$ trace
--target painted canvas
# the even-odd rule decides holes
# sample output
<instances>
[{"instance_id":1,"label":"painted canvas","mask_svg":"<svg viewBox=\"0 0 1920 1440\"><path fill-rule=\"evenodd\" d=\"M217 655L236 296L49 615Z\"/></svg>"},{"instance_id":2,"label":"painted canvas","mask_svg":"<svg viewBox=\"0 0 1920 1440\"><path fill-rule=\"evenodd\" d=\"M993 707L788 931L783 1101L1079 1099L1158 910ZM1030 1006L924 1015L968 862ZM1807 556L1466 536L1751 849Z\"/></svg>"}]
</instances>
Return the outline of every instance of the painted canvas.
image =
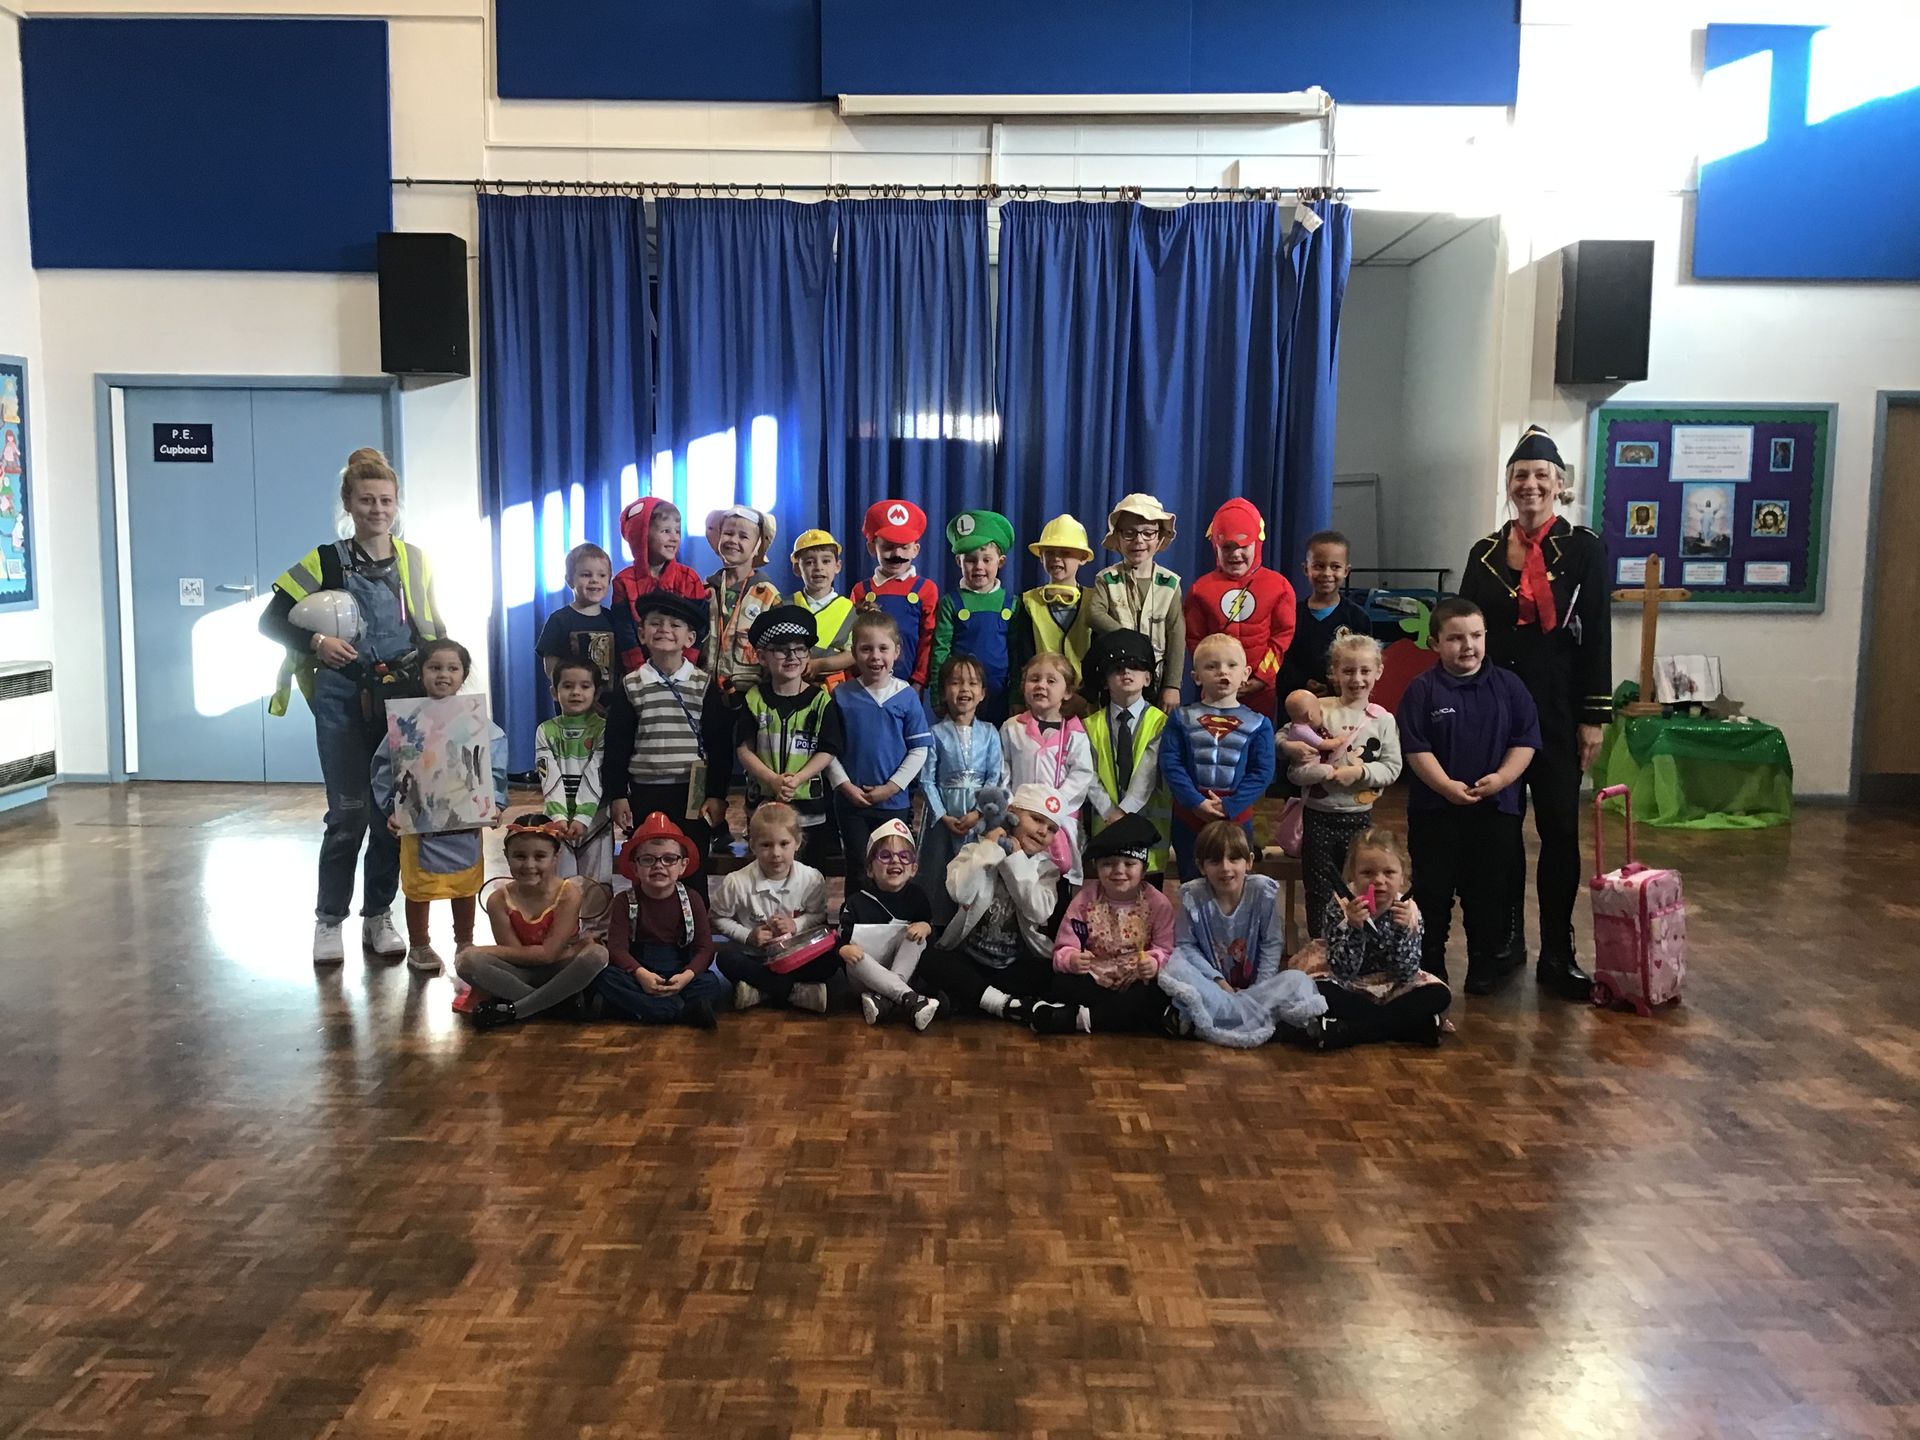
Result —
<instances>
[{"instance_id":1,"label":"painted canvas","mask_svg":"<svg viewBox=\"0 0 1920 1440\"><path fill-rule=\"evenodd\" d=\"M30 463L25 361L19 357L0 355L0 610L32 608L36 604L38 588L33 531L34 517L30 516Z\"/></svg>"},{"instance_id":2,"label":"painted canvas","mask_svg":"<svg viewBox=\"0 0 1920 1440\"><path fill-rule=\"evenodd\" d=\"M399 819L402 832L413 834L485 828L495 822L496 810L492 776L491 737L493 728L485 694L464 694L447 697L394 700L387 703L389 739L394 771L393 812Z\"/></svg>"}]
</instances>

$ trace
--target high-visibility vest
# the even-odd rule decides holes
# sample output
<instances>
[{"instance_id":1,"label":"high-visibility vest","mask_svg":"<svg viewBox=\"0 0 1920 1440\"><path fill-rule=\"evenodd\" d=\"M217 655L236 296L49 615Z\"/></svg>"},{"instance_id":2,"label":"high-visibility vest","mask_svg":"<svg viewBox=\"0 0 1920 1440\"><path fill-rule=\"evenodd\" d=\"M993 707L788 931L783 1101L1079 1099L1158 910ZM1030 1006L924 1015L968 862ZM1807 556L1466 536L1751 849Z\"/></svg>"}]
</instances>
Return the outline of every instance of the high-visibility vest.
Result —
<instances>
[{"instance_id":1,"label":"high-visibility vest","mask_svg":"<svg viewBox=\"0 0 1920 1440\"><path fill-rule=\"evenodd\" d=\"M423 550L397 538L394 542L395 569L417 642L438 639L443 631L434 601L431 563ZM274 582L274 588L288 594L295 603L320 590L345 589L345 572L337 543L316 547ZM295 681L310 704L316 660L311 652L287 650L269 707L271 715L285 715Z\"/></svg>"},{"instance_id":2,"label":"high-visibility vest","mask_svg":"<svg viewBox=\"0 0 1920 1440\"><path fill-rule=\"evenodd\" d=\"M1073 670L1076 689L1084 676L1084 660L1091 643L1090 598L1083 586L1073 621L1064 631L1057 623L1044 599L1045 586L1023 592L1022 601L1028 617L1036 653L1060 654L1066 657Z\"/></svg>"}]
</instances>

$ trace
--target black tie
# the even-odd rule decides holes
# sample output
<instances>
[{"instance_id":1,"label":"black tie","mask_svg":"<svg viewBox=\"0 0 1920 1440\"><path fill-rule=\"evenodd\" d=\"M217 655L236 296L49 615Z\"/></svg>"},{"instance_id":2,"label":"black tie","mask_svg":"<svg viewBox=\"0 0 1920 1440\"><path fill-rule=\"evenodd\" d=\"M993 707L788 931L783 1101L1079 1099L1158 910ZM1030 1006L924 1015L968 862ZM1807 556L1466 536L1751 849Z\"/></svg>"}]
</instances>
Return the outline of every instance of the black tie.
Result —
<instances>
[{"instance_id":1,"label":"black tie","mask_svg":"<svg viewBox=\"0 0 1920 1440\"><path fill-rule=\"evenodd\" d=\"M1116 712L1115 721L1116 774L1119 787L1123 794L1130 786L1134 768L1134 758L1132 752L1132 721L1130 709Z\"/></svg>"}]
</instances>

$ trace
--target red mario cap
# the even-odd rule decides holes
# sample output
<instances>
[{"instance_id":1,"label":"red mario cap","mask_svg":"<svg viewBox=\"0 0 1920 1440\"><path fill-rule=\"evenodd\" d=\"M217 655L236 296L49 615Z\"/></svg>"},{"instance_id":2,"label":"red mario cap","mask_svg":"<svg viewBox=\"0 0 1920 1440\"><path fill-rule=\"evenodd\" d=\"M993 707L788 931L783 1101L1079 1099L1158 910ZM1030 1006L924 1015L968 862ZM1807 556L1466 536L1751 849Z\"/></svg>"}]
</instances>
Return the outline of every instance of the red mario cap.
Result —
<instances>
[{"instance_id":1,"label":"red mario cap","mask_svg":"<svg viewBox=\"0 0 1920 1440\"><path fill-rule=\"evenodd\" d=\"M1264 520L1256 506L1246 498L1233 498L1221 505L1212 518L1208 531L1209 539L1237 545L1253 544L1264 540Z\"/></svg>"},{"instance_id":2,"label":"red mario cap","mask_svg":"<svg viewBox=\"0 0 1920 1440\"><path fill-rule=\"evenodd\" d=\"M928 526L925 512L912 502L896 499L886 499L871 505L866 512L863 527L863 535L868 541L879 540L903 544L919 542Z\"/></svg>"}]
</instances>

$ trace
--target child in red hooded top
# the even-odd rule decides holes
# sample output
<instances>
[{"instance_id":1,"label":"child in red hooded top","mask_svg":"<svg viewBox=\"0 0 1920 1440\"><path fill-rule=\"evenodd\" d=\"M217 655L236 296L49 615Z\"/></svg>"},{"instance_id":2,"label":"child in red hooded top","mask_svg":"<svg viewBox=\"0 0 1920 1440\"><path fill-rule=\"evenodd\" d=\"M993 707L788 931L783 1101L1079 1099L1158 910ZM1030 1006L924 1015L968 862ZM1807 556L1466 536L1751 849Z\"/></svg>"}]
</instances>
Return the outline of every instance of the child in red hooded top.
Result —
<instances>
[{"instance_id":1,"label":"child in red hooded top","mask_svg":"<svg viewBox=\"0 0 1920 1440\"><path fill-rule=\"evenodd\" d=\"M1296 596L1287 579L1261 564L1260 549L1265 537L1263 518L1252 501L1235 497L1218 508L1206 532L1216 551L1216 568L1192 583L1183 604L1188 652L1207 636L1224 632L1239 641L1245 653L1250 675L1240 694L1241 703L1272 720L1276 715L1275 682L1291 641L1296 621Z\"/></svg>"},{"instance_id":2,"label":"child in red hooded top","mask_svg":"<svg viewBox=\"0 0 1920 1440\"><path fill-rule=\"evenodd\" d=\"M704 608L708 598L707 585L697 572L677 559L682 530L681 514L671 502L650 495L631 502L621 513L621 532L635 561L614 579L607 606L612 615L615 635L616 667L612 680L646 662L647 656L641 641L637 602L641 596L659 590L691 599ZM697 651L689 650L686 657L697 662Z\"/></svg>"}]
</instances>

